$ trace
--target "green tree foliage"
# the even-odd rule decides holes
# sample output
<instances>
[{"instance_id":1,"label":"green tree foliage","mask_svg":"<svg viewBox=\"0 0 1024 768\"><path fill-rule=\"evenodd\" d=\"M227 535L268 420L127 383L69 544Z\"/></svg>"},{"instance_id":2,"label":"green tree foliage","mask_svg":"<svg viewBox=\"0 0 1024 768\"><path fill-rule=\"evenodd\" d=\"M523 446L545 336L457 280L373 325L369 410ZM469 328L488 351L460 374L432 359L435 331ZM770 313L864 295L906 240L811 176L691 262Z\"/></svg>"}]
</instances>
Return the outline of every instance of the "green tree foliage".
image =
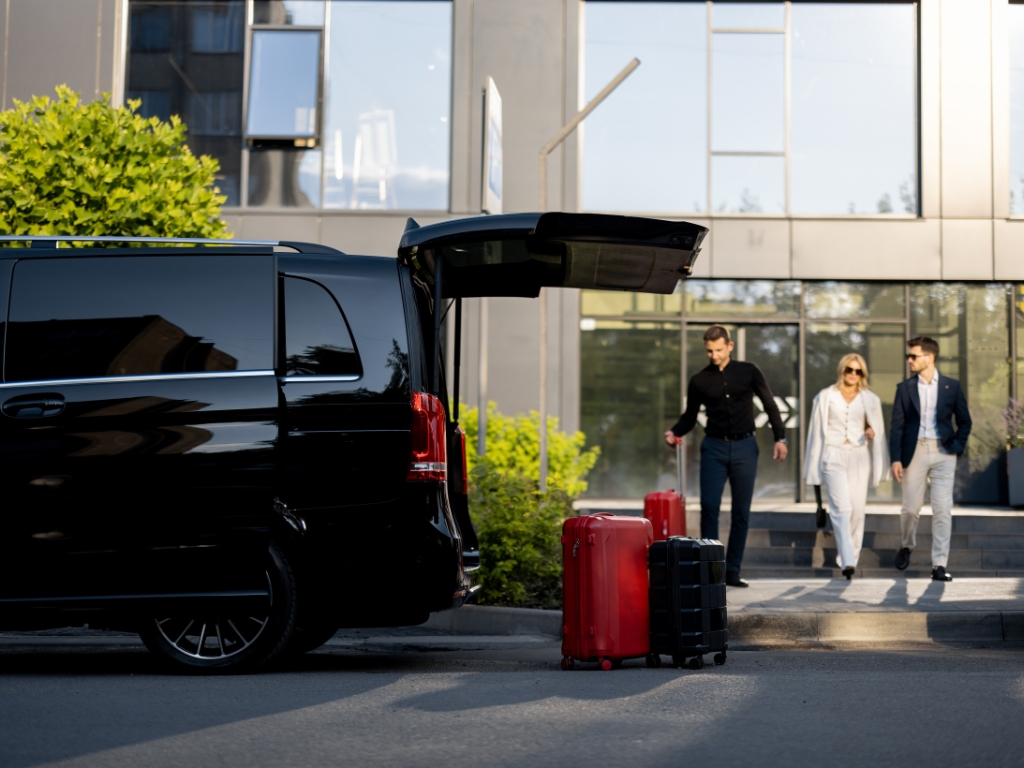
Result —
<instances>
[{"instance_id":1,"label":"green tree foliage","mask_svg":"<svg viewBox=\"0 0 1024 768\"><path fill-rule=\"evenodd\" d=\"M56 87L57 99L38 96L27 102L14 101L14 108L0 113L0 234L109 235L219 238L231 236L218 214L225 199L214 185L219 162L207 156L196 158L185 144L186 128L176 115L168 122L137 115L141 101L129 101L127 107L114 108L108 102L108 94L89 104L82 104L77 93L65 86Z\"/></svg>"},{"instance_id":2,"label":"green tree foliage","mask_svg":"<svg viewBox=\"0 0 1024 768\"><path fill-rule=\"evenodd\" d=\"M562 523L574 514L572 501L587 488L585 477L597 460L599 448L584 451L585 436L578 432L571 435L558 431L558 419L548 418L549 486L546 494L539 491L539 416L538 412L512 417L503 416L491 402L487 412L487 455L482 460L475 452L480 414L476 408L465 410L461 423L467 434L467 451L470 485L470 512L480 541L482 594L479 601L486 604L549 608L558 608L561 603L561 568L560 535Z\"/></svg>"}]
</instances>

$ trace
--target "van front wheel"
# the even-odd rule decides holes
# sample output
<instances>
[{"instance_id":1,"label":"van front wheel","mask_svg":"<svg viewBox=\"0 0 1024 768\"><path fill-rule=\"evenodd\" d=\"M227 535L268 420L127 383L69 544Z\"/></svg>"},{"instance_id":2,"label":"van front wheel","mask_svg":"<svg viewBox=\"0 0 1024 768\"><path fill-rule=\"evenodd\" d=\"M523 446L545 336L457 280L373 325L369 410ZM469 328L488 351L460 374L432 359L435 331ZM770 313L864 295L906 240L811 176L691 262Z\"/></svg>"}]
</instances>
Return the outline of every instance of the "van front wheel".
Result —
<instances>
[{"instance_id":1,"label":"van front wheel","mask_svg":"<svg viewBox=\"0 0 1024 768\"><path fill-rule=\"evenodd\" d=\"M270 598L270 610L265 614L234 613L230 611L162 616L147 620L139 630L147 649L181 671L202 672L220 672L248 670L265 665L277 656L287 644L295 630L297 607L295 578L288 560L278 547L271 544L268 550L266 576Z\"/></svg>"}]
</instances>

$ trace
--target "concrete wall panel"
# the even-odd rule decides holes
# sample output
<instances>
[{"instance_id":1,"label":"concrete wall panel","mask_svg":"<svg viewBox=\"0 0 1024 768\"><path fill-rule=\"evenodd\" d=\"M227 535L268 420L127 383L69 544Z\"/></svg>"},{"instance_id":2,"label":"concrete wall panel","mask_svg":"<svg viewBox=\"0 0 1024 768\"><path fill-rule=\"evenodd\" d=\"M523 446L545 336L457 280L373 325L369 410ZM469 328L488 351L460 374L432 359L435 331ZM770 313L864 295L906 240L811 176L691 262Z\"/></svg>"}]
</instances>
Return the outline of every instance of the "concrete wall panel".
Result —
<instances>
[{"instance_id":1,"label":"concrete wall panel","mask_svg":"<svg viewBox=\"0 0 1024 768\"><path fill-rule=\"evenodd\" d=\"M1009 195L1010 111L1009 79L1010 65L1009 59L1008 8L1006 0L991 0L992 82L993 170L993 215L997 218L1004 218L1010 215Z\"/></svg>"},{"instance_id":2,"label":"concrete wall panel","mask_svg":"<svg viewBox=\"0 0 1024 768\"><path fill-rule=\"evenodd\" d=\"M450 199L452 211L466 213L479 212L479 182L476 187L477 199L471 204L471 151L473 136L481 131L480 121L473 122L473 103L480 91L480 87L473 84L473 38L472 34L473 0L454 0L453 5L452 111Z\"/></svg>"},{"instance_id":3,"label":"concrete wall panel","mask_svg":"<svg viewBox=\"0 0 1024 768\"><path fill-rule=\"evenodd\" d=\"M323 216L321 223L320 242L348 253L362 255L395 256L408 216L404 214L396 215L362 215ZM449 217L427 217L416 215L415 219L422 226L444 220Z\"/></svg>"},{"instance_id":4,"label":"concrete wall panel","mask_svg":"<svg viewBox=\"0 0 1024 768\"><path fill-rule=\"evenodd\" d=\"M942 221L942 278L946 280L993 280L993 241L991 220L970 220L948 219Z\"/></svg>"},{"instance_id":5,"label":"concrete wall panel","mask_svg":"<svg viewBox=\"0 0 1024 768\"><path fill-rule=\"evenodd\" d=\"M1002 221L996 220L994 224L994 279L999 280L1024 280L1024 221L1015 220L1009 221Z\"/></svg>"},{"instance_id":6,"label":"concrete wall panel","mask_svg":"<svg viewBox=\"0 0 1024 768\"><path fill-rule=\"evenodd\" d=\"M688 219L688 221L708 228L708 232L703 242L694 267L693 278L710 278L714 275L713 266L714 262L713 257L715 234L714 228L711 225L711 220L707 219Z\"/></svg>"},{"instance_id":7,"label":"concrete wall panel","mask_svg":"<svg viewBox=\"0 0 1024 768\"><path fill-rule=\"evenodd\" d=\"M793 220L792 225L793 279L906 280L941 280L940 222L936 220L902 220L892 221L870 220Z\"/></svg>"},{"instance_id":8,"label":"concrete wall panel","mask_svg":"<svg viewBox=\"0 0 1024 768\"><path fill-rule=\"evenodd\" d=\"M920 0L919 7L920 21L920 116L921 192L920 211L925 218L938 218L941 214L941 196L940 107L941 101L939 0Z\"/></svg>"},{"instance_id":9,"label":"concrete wall panel","mask_svg":"<svg viewBox=\"0 0 1024 768\"><path fill-rule=\"evenodd\" d=\"M790 223L786 220L716 219L711 227L715 234L716 254L713 267L713 276L717 278L765 278L786 279L790 277Z\"/></svg>"},{"instance_id":10,"label":"concrete wall panel","mask_svg":"<svg viewBox=\"0 0 1024 768\"><path fill-rule=\"evenodd\" d=\"M103 0L9 0L9 29L6 36L7 46L6 99L4 109L12 106L12 99L27 100L36 95L54 96L54 88L64 82L88 101L96 99L97 35Z\"/></svg>"},{"instance_id":11,"label":"concrete wall panel","mask_svg":"<svg viewBox=\"0 0 1024 768\"><path fill-rule=\"evenodd\" d=\"M318 216L314 214L306 215L264 214L262 215L244 215L240 217L241 222L235 236L239 239L278 240L292 240L318 243L320 239Z\"/></svg>"},{"instance_id":12,"label":"concrete wall panel","mask_svg":"<svg viewBox=\"0 0 1024 768\"><path fill-rule=\"evenodd\" d=\"M942 0L940 8L941 56L941 93L942 217L989 218L993 215L992 200L991 21L990 3L983 0Z\"/></svg>"}]
</instances>

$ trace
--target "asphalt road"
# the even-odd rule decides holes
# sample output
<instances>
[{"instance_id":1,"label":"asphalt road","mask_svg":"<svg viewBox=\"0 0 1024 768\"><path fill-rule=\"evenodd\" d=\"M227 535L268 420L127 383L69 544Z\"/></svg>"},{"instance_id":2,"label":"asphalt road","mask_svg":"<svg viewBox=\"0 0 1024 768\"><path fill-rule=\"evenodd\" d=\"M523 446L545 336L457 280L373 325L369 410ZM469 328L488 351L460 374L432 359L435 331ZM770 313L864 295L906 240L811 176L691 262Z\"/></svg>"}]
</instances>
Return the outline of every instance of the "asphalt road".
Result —
<instances>
[{"instance_id":1,"label":"asphalt road","mask_svg":"<svg viewBox=\"0 0 1024 768\"><path fill-rule=\"evenodd\" d=\"M56 764L75 766L456 766L674 766L840 767L845 766L1021 766L1024 757L1024 649L922 649L878 651L735 651L725 666L700 670L646 669L641 661L627 662L622 669L602 673L593 666L569 673L558 670L558 643L534 642L476 651L422 651L333 645L275 673L228 677L184 677L164 674L140 647L80 646L0 647L0 767L11 768Z\"/></svg>"}]
</instances>

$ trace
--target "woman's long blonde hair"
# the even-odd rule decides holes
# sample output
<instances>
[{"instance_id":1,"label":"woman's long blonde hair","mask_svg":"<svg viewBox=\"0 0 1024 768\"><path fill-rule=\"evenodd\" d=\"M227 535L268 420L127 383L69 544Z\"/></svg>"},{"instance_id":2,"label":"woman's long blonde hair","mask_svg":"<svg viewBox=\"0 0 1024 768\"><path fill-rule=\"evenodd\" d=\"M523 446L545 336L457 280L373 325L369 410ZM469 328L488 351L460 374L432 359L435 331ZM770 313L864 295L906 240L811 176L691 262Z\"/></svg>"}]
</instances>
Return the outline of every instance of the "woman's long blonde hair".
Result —
<instances>
[{"instance_id":1,"label":"woman's long blonde hair","mask_svg":"<svg viewBox=\"0 0 1024 768\"><path fill-rule=\"evenodd\" d=\"M858 362L864 374L858 380L858 391L869 390L868 379L868 370L866 362L862 356L856 353L849 353L842 357L837 368L837 386L841 386L843 382L844 370L851 362Z\"/></svg>"}]
</instances>

